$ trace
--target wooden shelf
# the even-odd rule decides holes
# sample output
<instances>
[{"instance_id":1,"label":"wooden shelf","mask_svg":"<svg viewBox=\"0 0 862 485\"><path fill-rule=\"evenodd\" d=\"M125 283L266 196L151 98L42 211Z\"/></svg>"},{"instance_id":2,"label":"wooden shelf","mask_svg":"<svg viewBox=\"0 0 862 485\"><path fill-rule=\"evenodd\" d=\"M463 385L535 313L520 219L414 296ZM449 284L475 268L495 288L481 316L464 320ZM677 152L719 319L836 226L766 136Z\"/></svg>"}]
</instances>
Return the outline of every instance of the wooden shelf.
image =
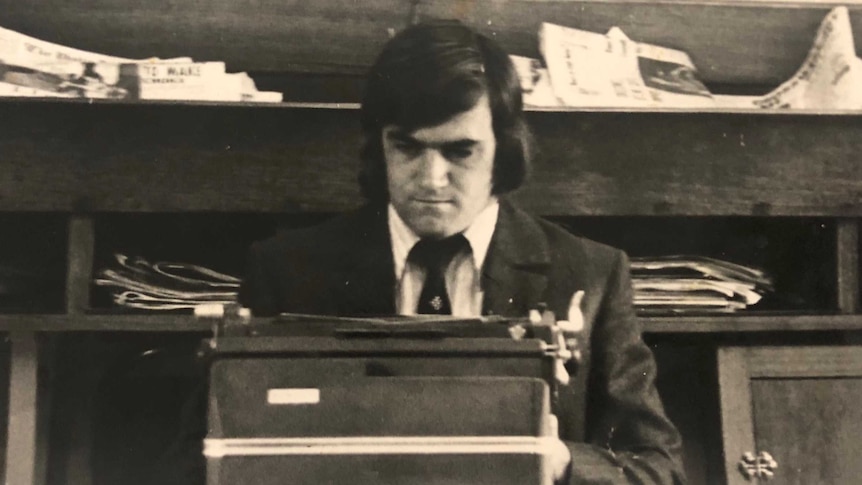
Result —
<instances>
[{"instance_id":1,"label":"wooden shelf","mask_svg":"<svg viewBox=\"0 0 862 485\"><path fill-rule=\"evenodd\" d=\"M792 314L782 315L778 314L770 315L739 314L724 316L692 316L678 317L674 316L664 317L653 316L641 318L645 333L675 333L686 334L709 333L789 332L814 331L857 331L862 330L862 315L806 315Z\"/></svg>"},{"instance_id":2,"label":"wooden shelf","mask_svg":"<svg viewBox=\"0 0 862 485\"><path fill-rule=\"evenodd\" d=\"M287 101L276 103L185 100L137 100L47 97L27 97L1 96L0 106L25 104L40 105L67 105L124 106L132 108L140 106L186 107L238 109L283 110L305 109L347 111L358 111L361 106L359 102L323 102ZM524 111L528 113L565 113L574 114L607 113L693 115L739 115L769 117L811 117L820 116L853 117L862 116L862 109L772 109L713 107L685 108L679 107L554 107L525 106Z\"/></svg>"},{"instance_id":3,"label":"wooden shelf","mask_svg":"<svg viewBox=\"0 0 862 485\"><path fill-rule=\"evenodd\" d=\"M153 315L149 314L131 315L116 314L106 315L57 315L35 314L0 314L0 330L12 332L21 331L44 332L82 332L99 331L132 332L198 332L209 333L212 328L209 322L197 319L190 315Z\"/></svg>"},{"instance_id":4,"label":"wooden shelf","mask_svg":"<svg viewBox=\"0 0 862 485\"><path fill-rule=\"evenodd\" d=\"M0 173L0 211L41 212L195 212L332 213L348 210L362 203L356 180L359 147L363 144L356 109L319 109L313 105L287 105L285 109L254 109L243 106L175 104L58 103L0 103L0 150L9 169ZM858 176L858 153L862 153L862 116L790 114L596 111L592 112L530 112L527 117L535 135L536 147L531 181L513 197L526 209L540 215L793 216L862 217L862 180Z\"/></svg>"},{"instance_id":5,"label":"wooden shelf","mask_svg":"<svg viewBox=\"0 0 862 485\"><path fill-rule=\"evenodd\" d=\"M361 105L356 102L317 102L287 101L278 103L252 102L205 101L195 100L133 100L111 99L75 98L53 97L28 97L0 96L0 107L4 104L24 104L73 105L118 106L134 107L139 106L176 106L199 107L243 108L276 109L315 109L357 111ZM854 113L862 114L862 110Z\"/></svg>"},{"instance_id":6,"label":"wooden shelf","mask_svg":"<svg viewBox=\"0 0 862 485\"><path fill-rule=\"evenodd\" d=\"M644 317L640 319L645 333L678 333L682 334L818 331L862 331L862 315L801 315L797 314L777 315L762 315L741 314L725 316L692 316ZM187 315L142 314L136 315L119 314L59 315L26 314L0 314L0 331L71 332L105 331L120 332L185 332L210 333L212 323Z\"/></svg>"}]
</instances>

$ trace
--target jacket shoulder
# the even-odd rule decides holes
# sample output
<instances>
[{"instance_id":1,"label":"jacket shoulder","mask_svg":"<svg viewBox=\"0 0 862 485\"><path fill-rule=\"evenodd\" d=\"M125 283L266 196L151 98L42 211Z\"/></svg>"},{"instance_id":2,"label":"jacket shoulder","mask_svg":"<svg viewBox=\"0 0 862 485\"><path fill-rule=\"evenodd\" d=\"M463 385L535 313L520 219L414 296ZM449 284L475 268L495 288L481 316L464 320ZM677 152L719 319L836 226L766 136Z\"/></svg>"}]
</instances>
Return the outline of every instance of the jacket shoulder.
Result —
<instances>
[{"instance_id":1,"label":"jacket shoulder","mask_svg":"<svg viewBox=\"0 0 862 485\"><path fill-rule=\"evenodd\" d=\"M574 234L557 224L543 219L538 219L538 223L548 240L552 255L559 258L576 257L587 257L594 260L612 262L625 256L625 252L619 248L581 236Z\"/></svg>"},{"instance_id":2,"label":"jacket shoulder","mask_svg":"<svg viewBox=\"0 0 862 485\"><path fill-rule=\"evenodd\" d=\"M504 202L504 210L508 212L508 218L523 230L545 239L552 264L569 263L576 264L580 266L590 263L605 267L612 264L621 258L628 258L622 250L588 238L574 234L557 224L528 213L508 202ZM528 236L522 233L521 237Z\"/></svg>"},{"instance_id":3,"label":"jacket shoulder","mask_svg":"<svg viewBox=\"0 0 862 485\"><path fill-rule=\"evenodd\" d=\"M341 253L350 248L358 239L367 238L381 223L385 224L386 218L385 210L380 210L369 207L364 208L336 216L321 223L310 227L281 231L272 237L256 242L252 246L252 251L264 256L277 259L291 254L314 255L328 257Z\"/></svg>"}]
</instances>

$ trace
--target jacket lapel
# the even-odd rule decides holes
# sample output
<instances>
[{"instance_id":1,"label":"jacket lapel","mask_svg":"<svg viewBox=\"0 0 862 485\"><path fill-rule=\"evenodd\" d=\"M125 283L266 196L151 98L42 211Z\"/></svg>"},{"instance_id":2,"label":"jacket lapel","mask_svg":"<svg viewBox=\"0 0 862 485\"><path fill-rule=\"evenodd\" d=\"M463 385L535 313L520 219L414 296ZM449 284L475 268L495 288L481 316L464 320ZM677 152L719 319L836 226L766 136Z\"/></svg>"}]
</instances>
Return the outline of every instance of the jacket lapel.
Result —
<instances>
[{"instance_id":1,"label":"jacket lapel","mask_svg":"<svg viewBox=\"0 0 862 485\"><path fill-rule=\"evenodd\" d=\"M339 301L345 307L338 309L341 315L390 315L395 313L394 295L395 281L391 245L387 222L386 210L369 207L362 209L354 227L347 231L347 236L343 242L344 253L336 279L333 283L342 297Z\"/></svg>"},{"instance_id":2,"label":"jacket lapel","mask_svg":"<svg viewBox=\"0 0 862 485\"><path fill-rule=\"evenodd\" d=\"M483 313L510 316L524 316L546 297L550 259L549 245L543 230L532 217L501 199L499 215L482 274L482 287L484 292ZM386 210L367 207L361 210L343 241L344 255L340 260L333 285L334 293L343 295L340 299L335 296L334 301L341 301L344 307L339 309L341 315L390 315L395 313L395 280L390 237L387 222Z\"/></svg>"},{"instance_id":3,"label":"jacket lapel","mask_svg":"<svg viewBox=\"0 0 862 485\"><path fill-rule=\"evenodd\" d=\"M482 285L484 293L483 313L510 316L525 316L528 311L544 300L548 281L548 271L550 267L550 254L548 242L543 230L532 217L501 200L498 219L489 249L482 275Z\"/></svg>"}]
</instances>

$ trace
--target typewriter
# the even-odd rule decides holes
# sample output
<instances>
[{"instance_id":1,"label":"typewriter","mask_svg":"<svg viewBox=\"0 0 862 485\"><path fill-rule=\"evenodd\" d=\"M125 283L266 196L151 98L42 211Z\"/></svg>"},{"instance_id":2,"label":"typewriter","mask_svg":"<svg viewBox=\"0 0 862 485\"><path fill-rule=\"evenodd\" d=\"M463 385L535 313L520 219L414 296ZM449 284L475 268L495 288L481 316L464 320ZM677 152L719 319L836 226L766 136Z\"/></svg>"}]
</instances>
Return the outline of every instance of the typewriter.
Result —
<instances>
[{"instance_id":1,"label":"typewriter","mask_svg":"<svg viewBox=\"0 0 862 485\"><path fill-rule=\"evenodd\" d=\"M522 319L491 317L464 319L444 317L345 318L290 314L271 319L250 319L246 312L221 310L199 313L212 321L214 336L203 343L209 364L208 433L204 443L208 485L235 484L398 484L441 485L492 483L496 485L551 484L547 457L557 437L554 396L556 386L574 372L578 362L577 338L549 312L539 309Z\"/></svg>"}]
</instances>

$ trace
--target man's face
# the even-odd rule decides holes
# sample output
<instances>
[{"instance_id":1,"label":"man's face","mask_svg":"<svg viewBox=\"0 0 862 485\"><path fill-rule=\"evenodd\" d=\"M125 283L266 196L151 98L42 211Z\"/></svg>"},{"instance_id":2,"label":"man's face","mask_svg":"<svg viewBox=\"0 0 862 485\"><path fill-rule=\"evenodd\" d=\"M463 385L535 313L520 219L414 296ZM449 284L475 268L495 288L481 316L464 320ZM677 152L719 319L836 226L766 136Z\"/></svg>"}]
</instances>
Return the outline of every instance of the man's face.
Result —
<instances>
[{"instance_id":1,"label":"man's face","mask_svg":"<svg viewBox=\"0 0 862 485\"><path fill-rule=\"evenodd\" d=\"M477 215L495 199L492 195L492 175L496 145L492 124L492 116L487 97L482 97L472 109L455 115L441 124L422 128L409 132L395 125L386 125L382 131L383 152L386 164L390 201L401 218L420 237L445 237L462 231L468 227Z\"/></svg>"}]
</instances>

